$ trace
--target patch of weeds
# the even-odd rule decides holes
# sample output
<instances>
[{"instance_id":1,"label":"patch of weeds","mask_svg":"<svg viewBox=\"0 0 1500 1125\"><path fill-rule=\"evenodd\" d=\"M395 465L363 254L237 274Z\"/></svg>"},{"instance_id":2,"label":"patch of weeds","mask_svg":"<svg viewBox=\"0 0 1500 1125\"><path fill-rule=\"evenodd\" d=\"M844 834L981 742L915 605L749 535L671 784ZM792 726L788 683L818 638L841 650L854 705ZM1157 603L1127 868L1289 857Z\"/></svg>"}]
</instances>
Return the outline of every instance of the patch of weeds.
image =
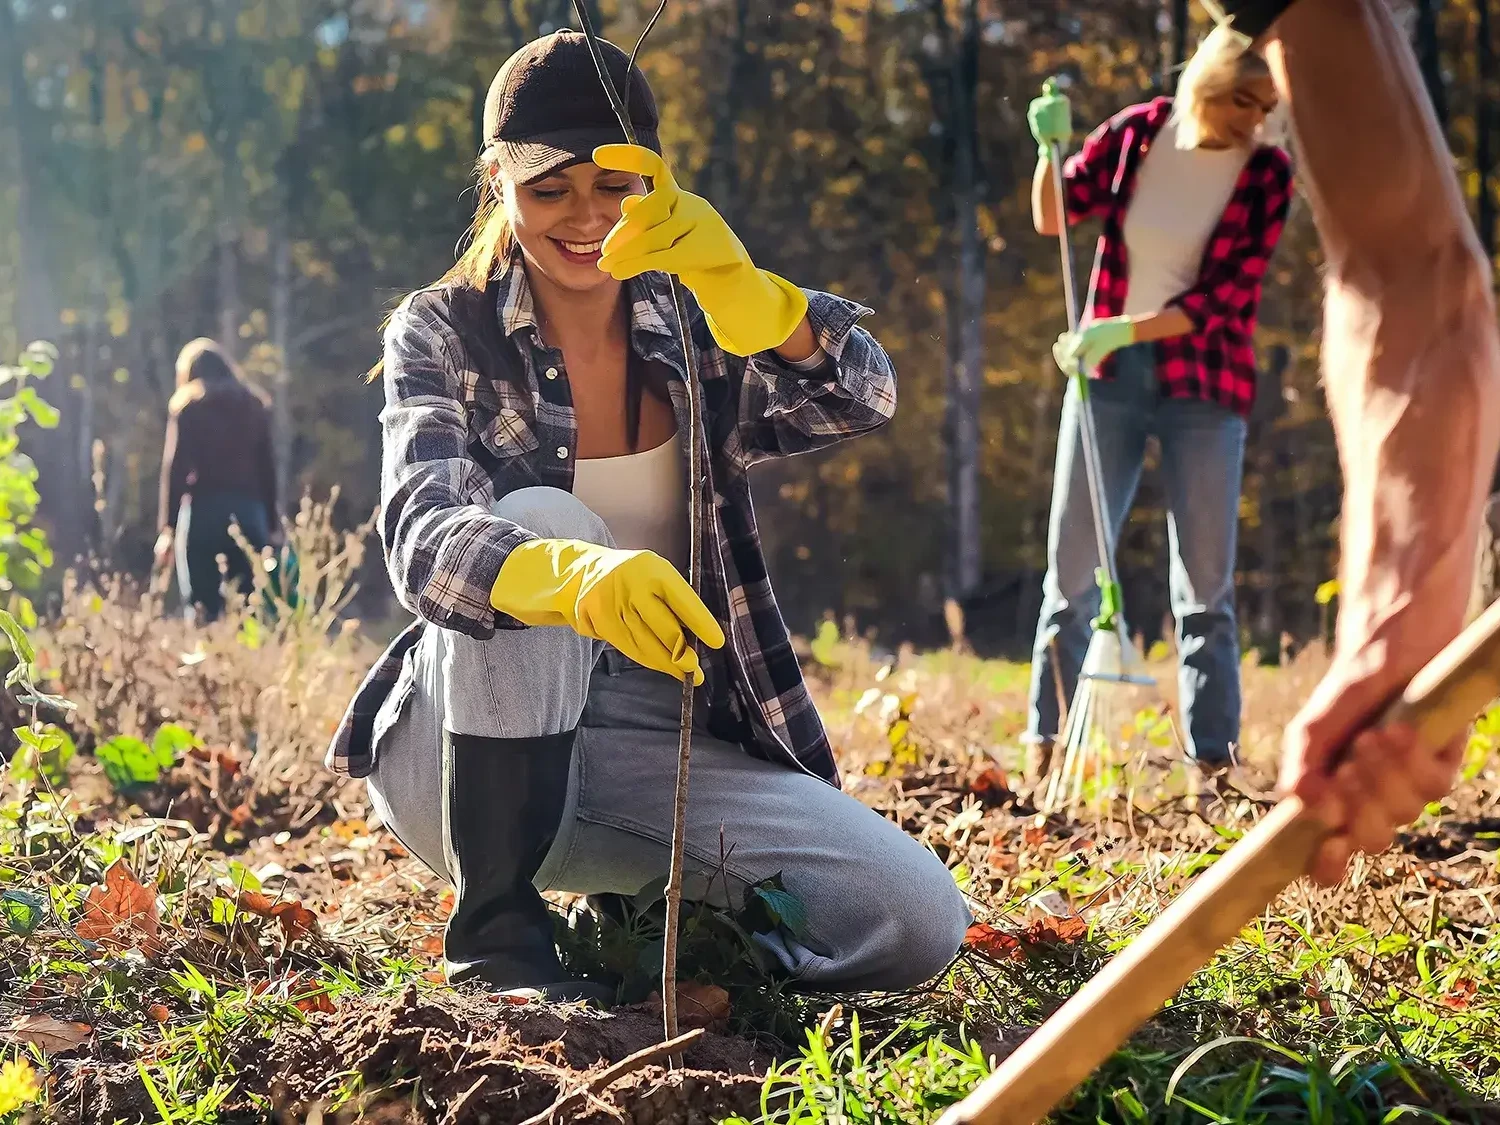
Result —
<instances>
[{"instance_id":1,"label":"patch of weeds","mask_svg":"<svg viewBox=\"0 0 1500 1125\"><path fill-rule=\"evenodd\" d=\"M724 989L731 1010L723 1029L730 1033L783 1042L794 1041L817 1008L817 1000L792 992L765 940L775 935L796 940L805 924L804 908L776 876L748 889L739 908L727 911L699 902L686 902L682 913L678 958L680 979ZM620 895L593 896L589 909L574 910L556 930L565 967L572 974L614 987L620 1004L644 1003L659 995L665 927L664 877L632 897Z\"/></svg>"},{"instance_id":2,"label":"patch of weeds","mask_svg":"<svg viewBox=\"0 0 1500 1125\"><path fill-rule=\"evenodd\" d=\"M752 1120L741 1117L727 1119L722 1125L878 1125L923 1125L969 1093L990 1070L981 1046L958 1031L956 1047L943 1033L929 1034L925 1024L908 1020L874 1043L867 1042L857 1013L850 1018L847 1037L836 1043L831 1032L841 1021L836 1017L808 1030L799 1057L774 1067L764 1084L759 1115Z\"/></svg>"}]
</instances>

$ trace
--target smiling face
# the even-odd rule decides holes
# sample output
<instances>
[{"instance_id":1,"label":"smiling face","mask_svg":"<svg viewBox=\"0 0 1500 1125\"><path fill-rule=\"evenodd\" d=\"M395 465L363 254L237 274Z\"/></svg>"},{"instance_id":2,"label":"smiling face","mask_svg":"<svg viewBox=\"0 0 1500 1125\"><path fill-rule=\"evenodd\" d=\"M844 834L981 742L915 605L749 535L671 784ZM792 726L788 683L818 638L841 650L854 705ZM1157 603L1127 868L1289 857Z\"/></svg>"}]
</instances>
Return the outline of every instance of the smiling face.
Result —
<instances>
[{"instance_id":1,"label":"smiling face","mask_svg":"<svg viewBox=\"0 0 1500 1125\"><path fill-rule=\"evenodd\" d=\"M643 194L646 186L639 176L601 168L587 161L528 184L504 183L502 196L515 238L531 267L562 289L582 292L617 283L597 267L602 242L620 217L621 200L631 194Z\"/></svg>"},{"instance_id":2,"label":"smiling face","mask_svg":"<svg viewBox=\"0 0 1500 1125\"><path fill-rule=\"evenodd\" d=\"M1255 76L1243 80L1227 93L1205 99L1199 110L1203 143L1218 147L1248 147L1255 142L1257 132L1277 106L1278 98L1273 79L1268 76Z\"/></svg>"}]
</instances>

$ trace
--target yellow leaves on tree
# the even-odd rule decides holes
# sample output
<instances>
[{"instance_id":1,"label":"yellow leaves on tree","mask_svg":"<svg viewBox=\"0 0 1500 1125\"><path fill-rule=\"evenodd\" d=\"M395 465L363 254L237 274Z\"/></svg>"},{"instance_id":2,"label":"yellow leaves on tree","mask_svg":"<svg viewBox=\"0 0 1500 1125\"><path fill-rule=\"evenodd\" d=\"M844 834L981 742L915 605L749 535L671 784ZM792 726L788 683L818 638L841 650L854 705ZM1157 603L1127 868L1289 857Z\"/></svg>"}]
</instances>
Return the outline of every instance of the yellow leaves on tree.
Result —
<instances>
[{"instance_id":1,"label":"yellow leaves on tree","mask_svg":"<svg viewBox=\"0 0 1500 1125\"><path fill-rule=\"evenodd\" d=\"M91 887L84 903L83 916L74 928L78 936L112 949L140 948L149 958L161 952L155 885L147 886L138 882L124 860L117 860L106 870L104 885Z\"/></svg>"}]
</instances>

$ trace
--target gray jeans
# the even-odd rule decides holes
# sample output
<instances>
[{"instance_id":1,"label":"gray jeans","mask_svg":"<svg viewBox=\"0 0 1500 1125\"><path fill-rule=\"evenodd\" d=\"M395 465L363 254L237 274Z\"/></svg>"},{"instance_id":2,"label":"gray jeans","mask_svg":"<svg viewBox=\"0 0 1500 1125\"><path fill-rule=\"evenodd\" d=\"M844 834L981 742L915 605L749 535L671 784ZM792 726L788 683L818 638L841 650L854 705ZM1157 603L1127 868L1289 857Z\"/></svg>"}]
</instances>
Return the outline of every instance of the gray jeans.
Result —
<instances>
[{"instance_id":1,"label":"gray jeans","mask_svg":"<svg viewBox=\"0 0 1500 1125\"><path fill-rule=\"evenodd\" d=\"M579 728L559 833L534 881L539 890L633 894L668 871L677 754L681 685L566 627L539 627L498 633L485 642L430 626L408 655L403 678L374 726L378 752L368 788L376 812L414 854L437 873L447 875L441 831L440 751L443 731L494 737L529 737ZM756 759L700 728L694 732L687 817L684 896L726 907L720 841L729 852L726 869L737 907L746 887L778 873L807 910L806 944L783 936L766 943L790 977L806 987L895 990L919 985L943 970L960 946L971 915L951 875L936 857L886 818L819 779L790 768ZM496 504L496 512L541 536L612 542L603 522L567 491L531 487L510 494Z\"/></svg>"}]
</instances>

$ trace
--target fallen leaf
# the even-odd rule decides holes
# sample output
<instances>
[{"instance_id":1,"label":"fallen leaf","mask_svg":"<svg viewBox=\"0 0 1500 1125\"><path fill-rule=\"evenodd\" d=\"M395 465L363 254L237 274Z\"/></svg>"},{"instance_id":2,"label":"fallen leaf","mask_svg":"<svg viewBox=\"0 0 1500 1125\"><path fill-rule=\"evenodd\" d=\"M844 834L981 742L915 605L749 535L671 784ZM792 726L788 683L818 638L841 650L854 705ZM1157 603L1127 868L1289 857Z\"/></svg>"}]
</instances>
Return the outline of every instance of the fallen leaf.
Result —
<instances>
[{"instance_id":1,"label":"fallen leaf","mask_svg":"<svg viewBox=\"0 0 1500 1125\"><path fill-rule=\"evenodd\" d=\"M1016 855L999 845L993 845L987 855L987 862L991 870L998 874L1012 874L1020 867Z\"/></svg>"},{"instance_id":2,"label":"fallen leaf","mask_svg":"<svg viewBox=\"0 0 1500 1125\"><path fill-rule=\"evenodd\" d=\"M105 885L91 887L85 899L83 916L73 928L80 937L116 949L139 947L150 956L161 950L158 935L159 924L155 886L148 887L139 883L124 860L117 860L105 871Z\"/></svg>"},{"instance_id":3,"label":"fallen leaf","mask_svg":"<svg viewBox=\"0 0 1500 1125\"><path fill-rule=\"evenodd\" d=\"M188 757L201 762L212 764L217 763L222 773L229 777L235 777L239 772L241 767L239 762L230 751L220 748L213 748L202 746L193 746L187 751Z\"/></svg>"},{"instance_id":4,"label":"fallen leaf","mask_svg":"<svg viewBox=\"0 0 1500 1125\"><path fill-rule=\"evenodd\" d=\"M678 1020L680 1028L719 1028L727 1023L731 1010L728 992L719 986L691 981L678 981L676 987ZM653 991L645 1003L648 1010L654 1014L660 1014L663 1009L662 998L659 992Z\"/></svg>"},{"instance_id":5,"label":"fallen leaf","mask_svg":"<svg viewBox=\"0 0 1500 1125\"><path fill-rule=\"evenodd\" d=\"M1475 980L1468 978L1460 978L1455 981L1451 989L1441 1000L1444 1005L1455 1010L1465 1010L1469 1008L1473 998L1478 990L1478 985Z\"/></svg>"},{"instance_id":6,"label":"fallen leaf","mask_svg":"<svg viewBox=\"0 0 1500 1125\"><path fill-rule=\"evenodd\" d=\"M995 960L1024 961L1025 955L1019 939L986 923L974 923L969 926L965 934L964 945L978 951Z\"/></svg>"},{"instance_id":7,"label":"fallen leaf","mask_svg":"<svg viewBox=\"0 0 1500 1125\"><path fill-rule=\"evenodd\" d=\"M355 838L368 835L369 831L366 821L358 818L347 820L336 820L330 827L330 833L343 842L348 843Z\"/></svg>"},{"instance_id":8,"label":"fallen leaf","mask_svg":"<svg viewBox=\"0 0 1500 1125\"><path fill-rule=\"evenodd\" d=\"M242 802L230 811L230 822L235 828L243 829L253 821L253 814L248 805Z\"/></svg>"},{"instance_id":9,"label":"fallen leaf","mask_svg":"<svg viewBox=\"0 0 1500 1125\"><path fill-rule=\"evenodd\" d=\"M157 1003L149 1006L148 1013L152 1018L158 1022L167 1022L171 1017L170 1010L163 1004Z\"/></svg>"},{"instance_id":10,"label":"fallen leaf","mask_svg":"<svg viewBox=\"0 0 1500 1125\"><path fill-rule=\"evenodd\" d=\"M338 1010L326 990L326 986L315 980L304 983L298 975L294 974L288 979L287 986L288 996L295 1007L304 1012L322 1012L333 1014Z\"/></svg>"},{"instance_id":11,"label":"fallen leaf","mask_svg":"<svg viewBox=\"0 0 1500 1125\"><path fill-rule=\"evenodd\" d=\"M445 917L451 913L454 907L455 901L455 895L452 888L447 888L441 892L438 902L443 916Z\"/></svg>"},{"instance_id":12,"label":"fallen leaf","mask_svg":"<svg viewBox=\"0 0 1500 1125\"><path fill-rule=\"evenodd\" d=\"M402 859L410 857L410 853L402 846L398 842L392 841L388 841L383 844L383 849L389 859Z\"/></svg>"},{"instance_id":13,"label":"fallen leaf","mask_svg":"<svg viewBox=\"0 0 1500 1125\"><path fill-rule=\"evenodd\" d=\"M240 908L263 917L272 918L280 923L288 941L319 932L316 915L300 903L290 900L277 901L266 895L258 892L241 891L236 902Z\"/></svg>"},{"instance_id":14,"label":"fallen leaf","mask_svg":"<svg viewBox=\"0 0 1500 1125\"><path fill-rule=\"evenodd\" d=\"M997 798L1011 793L1006 773L998 767L990 766L981 772L972 782L970 788L973 793L979 796Z\"/></svg>"},{"instance_id":15,"label":"fallen leaf","mask_svg":"<svg viewBox=\"0 0 1500 1125\"><path fill-rule=\"evenodd\" d=\"M437 984L443 984L447 983L444 970L440 968L425 971L421 975L421 979L427 982Z\"/></svg>"},{"instance_id":16,"label":"fallen leaf","mask_svg":"<svg viewBox=\"0 0 1500 1125\"><path fill-rule=\"evenodd\" d=\"M1072 944L1080 940L1087 934L1088 924L1081 916L1073 915L1061 918L1050 916L1045 916L1032 921L1027 927L1025 932L1026 940L1033 944Z\"/></svg>"},{"instance_id":17,"label":"fallen leaf","mask_svg":"<svg viewBox=\"0 0 1500 1125\"><path fill-rule=\"evenodd\" d=\"M414 950L421 953L434 956L441 956L444 948L443 936L439 934L432 934L419 939L413 945Z\"/></svg>"},{"instance_id":18,"label":"fallen leaf","mask_svg":"<svg viewBox=\"0 0 1500 1125\"><path fill-rule=\"evenodd\" d=\"M46 1054L75 1049L87 1041L93 1032L89 1024L60 1020L45 1015L31 1014L21 1016L0 1034L0 1038L10 1045L30 1044Z\"/></svg>"},{"instance_id":19,"label":"fallen leaf","mask_svg":"<svg viewBox=\"0 0 1500 1125\"><path fill-rule=\"evenodd\" d=\"M1030 848L1038 848L1048 840L1048 831L1042 824L1025 828L1023 832L1023 843Z\"/></svg>"}]
</instances>

